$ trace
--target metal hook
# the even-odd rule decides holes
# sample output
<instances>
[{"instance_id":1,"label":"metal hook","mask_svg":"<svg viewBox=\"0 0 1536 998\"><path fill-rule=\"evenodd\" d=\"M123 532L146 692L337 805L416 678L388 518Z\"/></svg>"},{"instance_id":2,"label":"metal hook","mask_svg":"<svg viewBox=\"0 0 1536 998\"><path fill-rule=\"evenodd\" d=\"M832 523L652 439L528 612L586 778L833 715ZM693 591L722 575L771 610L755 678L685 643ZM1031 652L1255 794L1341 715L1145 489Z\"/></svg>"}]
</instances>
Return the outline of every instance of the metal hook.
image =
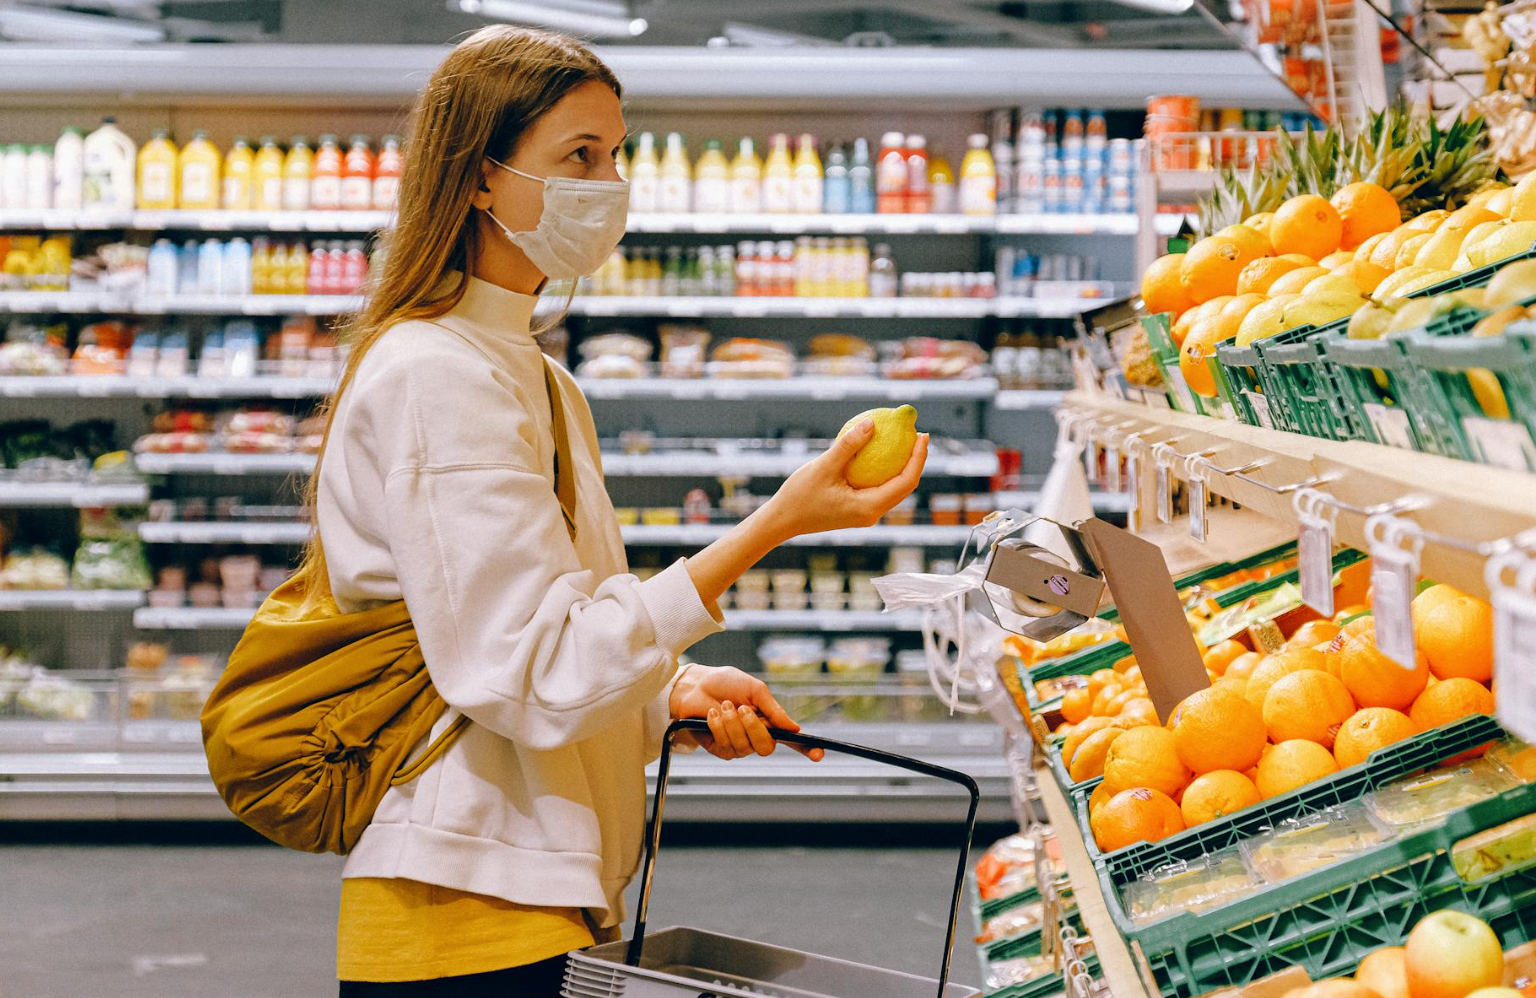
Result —
<instances>
[{"instance_id":1,"label":"metal hook","mask_svg":"<svg viewBox=\"0 0 1536 998\"><path fill-rule=\"evenodd\" d=\"M1232 476L1243 482L1259 487L1273 494L1281 495L1294 493L1299 490L1310 489L1334 480L1335 476L1323 475L1302 481L1279 486L1271 485L1255 478L1246 473L1272 464L1273 460L1260 460L1254 467L1233 472Z\"/></svg>"}]
</instances>

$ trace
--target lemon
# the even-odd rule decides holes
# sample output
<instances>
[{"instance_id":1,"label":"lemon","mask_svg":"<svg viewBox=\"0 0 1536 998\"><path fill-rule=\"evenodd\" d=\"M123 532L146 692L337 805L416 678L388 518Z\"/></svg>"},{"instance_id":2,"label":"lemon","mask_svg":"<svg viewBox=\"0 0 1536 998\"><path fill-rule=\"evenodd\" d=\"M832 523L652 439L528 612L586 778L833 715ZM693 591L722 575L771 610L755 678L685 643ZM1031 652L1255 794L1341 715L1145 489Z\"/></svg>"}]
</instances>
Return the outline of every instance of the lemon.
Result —
<instances>
[{"instance_id":1,"label":"lemon","mask_svg":"<svg viewBox=\"0 0 1536 998\"><path fill-rule=\"evenodd\" d=\"M1536 221L1513 222L1501 227L1474 243L1470 234L1464 246L1464 253L1475 266L1485 266L1530 250L1536 242Z\"/></svg>"},{"instance_id":2,"label":"lemon","mask_svg":"<svg viewBox=\"0 0 1536 998\"><path fill-rule=\"evenodd\" d=\"M1345 291L1326 289L1319 292L1305 294L1287 306L1284 313L1285 328L1289 329L1304 325L1322 325L1351 315L1366 302L1352 283L1350 289Z\"/></svg>"},{"instance_id":3,"label":"lemon","mask_svg":"<svg viewBox=\"0 0 1536 998\"><path fill-rule=\"evenodd\" d=\"M1509 264L1499 270L1489 283L1486 290L1486 301L1489 307L1496 307L1514 304L1536 295L1536 260L1523 260Z\"/></svg>"},{"instance_id":4,"label":"lemon","mask_svg":"<svg viewBox=\"0 0 1536 998\"><path fill-rule=\"evenodd\" d=\"M1288 327L1283 323L1286 306L1298 299L1299 295L1292 294L1279 296L1254 307L1243 319L1239 326L1235 341L1237 346L1245 346L1257 340L1278 334Z\"/></svg>"},{"instance_id":5,"label":"lemon","mask_svg":"<svg viewBox=\"0 0 1536 998\"><path fill-rule=\"evenodd\" d=\"M855 488L870 488L884 484L894 478L904 469L910 458L917 440L915 424L917 413L912 405L903 405L896 408L877 408L856 415L843 426L838 435L842 436L866 419L874 421L874 435L857 453L845 468L845 478Z\"/></svg>"}]
</instances>

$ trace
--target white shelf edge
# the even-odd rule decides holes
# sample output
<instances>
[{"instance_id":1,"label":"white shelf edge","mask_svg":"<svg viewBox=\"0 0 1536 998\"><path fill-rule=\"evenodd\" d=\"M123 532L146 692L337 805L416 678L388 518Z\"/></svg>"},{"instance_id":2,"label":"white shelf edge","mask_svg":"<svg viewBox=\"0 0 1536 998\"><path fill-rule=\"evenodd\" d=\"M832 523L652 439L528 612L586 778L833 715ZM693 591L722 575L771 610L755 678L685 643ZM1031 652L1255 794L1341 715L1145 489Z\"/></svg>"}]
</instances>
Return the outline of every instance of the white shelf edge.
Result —
<instances>
[{"instance_id":1,"label":"white shelf edge","mask_svg":"<svg viewBox=\"0 0 1536 998\"><path fill-rule=\"evenodd\" d=\"M0 508L33 507L73 507L80 508L145 505L148 501L149 491L148 486L140 483L108 484L5 482L0 484Z\"/></svg>"},{"instance_id":2,"label":"white shelf edge","mask_svg":"<svg viewBox=\"0 0 1536 998\"><path fill-rule=\"evenodd\" d=\"M868 528L831 531L797 537L787 543L792 546L817 547L950 546L964 544L972 528L965 526L924 525L878 525ZM678 525L627 525L621 528L624 543L634 545L660 545L701 546L716 540L731 528L729 524L682 524Z\"/></svg>"},{"instance_id":3,"label":"white shelf edge","mask_svg":"<svg viewBox=\"0 0 1536 998\"><path fill-rule=\"evenodd\" d=\"M0 611L17 611L51 609L86 611L125 610L140 606L145 599L141 590L66 590L0 590Z\"/></svg>"},{"instance_id":4,"label":"white shelf edge","mask_svg":"<svg viewBox=\"0 0 1536 998\"><path fill-rule=\"evenodd\" d=\"M239 522L143 522L138 527L139 537L147 543L207 544L288 545L305 543L310 535L312 525L302 522L243 523Z\"/></svg>"}]
</instances>

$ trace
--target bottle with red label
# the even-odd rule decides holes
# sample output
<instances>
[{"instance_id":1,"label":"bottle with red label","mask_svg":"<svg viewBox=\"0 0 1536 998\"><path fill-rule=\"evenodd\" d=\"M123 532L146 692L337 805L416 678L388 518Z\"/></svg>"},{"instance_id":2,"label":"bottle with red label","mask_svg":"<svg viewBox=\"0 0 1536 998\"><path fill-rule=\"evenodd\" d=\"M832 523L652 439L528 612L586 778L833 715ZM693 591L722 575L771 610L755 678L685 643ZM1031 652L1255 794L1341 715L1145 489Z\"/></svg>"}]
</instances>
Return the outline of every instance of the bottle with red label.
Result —
<instances>
[{"instance_id":1,"label":"bottle with red label","mask_svg":"<svg viewBox=\"0 0 1536 998\"><path fill-rule=\"evenodd\" d=\"M341 179L343 166L341 153L336 136L328 134L320 136L320 143L314 158L310 197L310 207L314 209L333 210L341 207Z\"/></svg>"},{"instance_id":2,"label":"bottle with red label","mask_svg":"<svg viewBox=\"0 0 1536 998\"><path fill-rule=\"evenodd\" d=\"M328 243L316 242L313 246L308 259L308 268L306 276L305 293L312 295L316 295L328 293L326 285L326 270L330 254Z\"/></svg>"},{"instance_id":3,"label":"bottle with red label","mask_svg":"<svg viewBox=\"0 0 1536 998\"><path fill-rule=\"evenodd\" d=\"M403 165L398 136L387 135L383 138L374 169L372 192L372 207L377 210L392 210L395 206Z\"/></svg>"},{"instance_id":4,"label":"bottle with red label","mask_svg":"<svg viewBox=\"0 0 1536 998\"><path fill-rule=\"evenodd\" d=\"M364 210L371 207L375 162L366 135L357 134L351 137L349 148L344 158L340 194L342 208L349 210Z\"/></svg>"},{"instance_id":5,"label":"bottle with red label","mask_svg":"<svg viewBox=\"0 0 1536 998\"><path fill-rule=\"evenodd\" d=\"M361 291L366 281L368 269L368 263L362 240L351 240L346 243L343 266L343 293L353 294Z\"/></svg>"},{"instance_id":6,"label":"bottle with red label","mask_svg":"<svg viewBox=\"0 0 1536 998\"><path fill-rule=\"evenodd\" d=\"M322 293L329 294L337 294L344 293L345 288L344 259L340 241L333 241L327 244L325 256L325 264L323 274Z\"/></svg>"},{"instance_id":7,"label":"bottle with red label","mask_svg":"<svg viewBox=\"0 0 1536 998\"><path fill-rule=\"evenodd\" d=\"M904 136L898 132L888 132L882 137L881 148L875 168L876 209L878 213L903 213L907 210L908 168L906 151L904 147Z\"/></svg>"},{"instance_id":8,"label":"bottle with red label","mask_svg":"<svg viewBox=\"0 0 1536 998\"><path fill-rule=\"evenodd\" d=\"M906 141L906 159L908 171L906 198L906 212L911 213L928 213L931 209L931 189L929 179L929 159L926 147L926 138L921 135L910 135Z\"/></svg>"}]
</instances>

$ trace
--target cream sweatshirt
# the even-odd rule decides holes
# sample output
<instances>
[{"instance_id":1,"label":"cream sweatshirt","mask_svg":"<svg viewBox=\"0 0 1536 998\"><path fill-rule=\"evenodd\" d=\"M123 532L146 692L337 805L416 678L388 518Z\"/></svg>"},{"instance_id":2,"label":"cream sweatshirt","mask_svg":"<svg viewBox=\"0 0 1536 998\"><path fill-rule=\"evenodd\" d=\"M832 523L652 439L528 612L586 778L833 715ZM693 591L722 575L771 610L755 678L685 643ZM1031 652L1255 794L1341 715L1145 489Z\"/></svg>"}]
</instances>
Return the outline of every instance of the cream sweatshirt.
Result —
<instances>
[{"instance_id":1,"label":"cream sweatshirt","mask_svg":"<svg viewBox=\"0 0 1536 998\"><path fill-rule=\"evenodd\" d=\"M572 376L556 365L576 474L577 532L572 542L554 491L554 447L541 352L528 331L536 299L471 278L461 304L437 320L404 322L388 330L367 355L337 409L319 484L317 520L337 604L346 612L405 598L434 684L451 708L438 730L462 712L474 723L420 778L389 791L346 863L344 877L406 878L532 905L587 908L604 927L622 921L621 893L638 866L645 808L644 766L658 754L679 653L722 626L705 607L681 559L644 583L628 573L620 533L604 484L593 417Z\"/></svg>"}]
</instances>

